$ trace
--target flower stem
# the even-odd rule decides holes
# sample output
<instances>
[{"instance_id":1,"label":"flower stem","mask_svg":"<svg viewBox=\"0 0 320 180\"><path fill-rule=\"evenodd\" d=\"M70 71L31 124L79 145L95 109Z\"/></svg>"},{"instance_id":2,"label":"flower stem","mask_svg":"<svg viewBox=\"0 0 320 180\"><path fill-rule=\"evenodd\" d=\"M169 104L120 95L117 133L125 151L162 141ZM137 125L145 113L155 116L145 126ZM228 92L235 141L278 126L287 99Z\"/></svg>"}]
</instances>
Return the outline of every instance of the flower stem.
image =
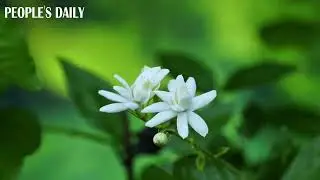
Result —
<instances>
[{"instance_id":1,"label":"flower stem","mask_svg":"<svg viewBox=\"0 0 320 180\"><path fill-rule=\"evenodd\" d=\"M189 138L185 138L187 139L181 139L185 141L192 146L192 148L196 150L201 152L207 156L212 158L216 158L216 157L206 150L201 147L197 144L191 139ZM167 131L171 134L179 138L180 138L179 134L173 130L169 130L171 131Z\"/></svg>"},{"instance_id":2,"label":"flower stem","mask_svg":"<svg viewBox=\"0 0 320 180\"><path fill-rule=\"evenodd\" d=\"M133 180L134 178L133 168L134 158L134 154L132 149L131 140L130 123L126 115L124 115L126 114L122 115L123 127L124 134L123 139L123 145L125 152L124 159L123 159L127 174L127 179L129 180Z\"/></svg>"},{"instance_id":3,"label":"flower stem","mask_svg":"<svg viewBox=\"0 0 320 180\"><path fill-rule=\"evenodd\" d=\"M201 147L197 144L191 139L189 138L185 138L187 139L182 139L192 146L195 150L205 155L211 159L216 160L223 155L228 152L229 148L227 147L223 148L222 151L216 154L213 154L206 150ZM234 167L225 161L223 160L219 161L233 172L239 174L239 170ZM167 130L166 132L175 136L181 139L181 138L178 133L174 130Z\"/></svg>"},{"instance_id":4,"label":"flower stem","mask_svg":"<svg viewBox=\"0 0 320 180\"><path fill-rule=\"evenodd\" d=\"M225 154L229 151L229 148L228 147L224 147L221 151L216 154L212 154L208 151L204 149L193 141L193 139L187 138L186 139L182 139L183 140L185 141L192 146L192 148L212 158L218 158ZM179 135L175 130L171 129L167 129L163 131L167 132L168 132L168 133L173 135L181 139Z\"/></svg>"}]
</instances>

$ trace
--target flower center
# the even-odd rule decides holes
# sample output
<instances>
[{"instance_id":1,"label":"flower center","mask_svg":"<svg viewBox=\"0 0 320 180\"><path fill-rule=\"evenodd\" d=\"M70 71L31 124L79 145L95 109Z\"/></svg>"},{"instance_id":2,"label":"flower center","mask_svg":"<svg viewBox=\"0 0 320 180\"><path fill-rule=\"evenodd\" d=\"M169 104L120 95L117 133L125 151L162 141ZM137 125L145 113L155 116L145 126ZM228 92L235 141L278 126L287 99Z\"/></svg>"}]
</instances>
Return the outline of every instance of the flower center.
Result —
<instances>
[{"instance_id":1,"label":"flower center","mask_svg":"<svg viewBox=\"0 0 320 180\"><path fill-rule=\"evenodd\" d=\"M151 81L147 79L141 79L141 81L135 84L133 88L133 96L135 101L137 102L141 102L143 103L147 101L150 97L152 93L152 90L153 86Z\"/></svg>"},{"instance_id":2,"label":"flower center","mask_svg":"<svg viewBox=\"0 0 320 180\"><path fill-rule=\"evenodd\" d=\"M144 81L142 85L143 89L152 89L153 87L153 86L152 82L148 79Z\"/></svg>"},{"instance_id":3,"label":"flower center","mask_svg":"<svg viewBox=\"0 0 320 180\"><path fill-rule=\"evenodd\" d=\"M189 93L187 87L185 85L181 85L183 86L178 87L174 94L172 101L173 101L173 109L180 112L188 110L190 108L192 101L192 97Z\"/></svg>"}]
</instances>

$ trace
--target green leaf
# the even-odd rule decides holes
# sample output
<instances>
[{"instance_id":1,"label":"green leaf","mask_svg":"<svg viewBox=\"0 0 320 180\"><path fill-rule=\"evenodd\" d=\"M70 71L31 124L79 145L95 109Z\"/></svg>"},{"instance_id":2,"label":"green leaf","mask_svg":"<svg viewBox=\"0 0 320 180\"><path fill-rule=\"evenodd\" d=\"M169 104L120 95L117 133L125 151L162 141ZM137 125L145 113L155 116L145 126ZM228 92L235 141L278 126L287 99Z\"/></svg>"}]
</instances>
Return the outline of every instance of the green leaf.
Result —
<instances>
[{"instance_id":1,"label":"green leaf","mask_svg":"<svg viewBox=\"0 0 320 180\"><path fill-rule=\"evenodd\" d=\"M158 59L162 65L164 67L169 69L171 74L176 77L177 76L181 74L186 78L190 77L194 77L196 80L198 89L201 91L209 91L215 88L216 81L213 79L213 75L211 70L207 66L203 64L198 60L197 60L190 56L190 55L177 52L162 52L157 55Z\"/></svg>"},{"instance_id":2,"label":"green leaf","mask_svg":"<svg viewBox=\"0 0 320 180\"><path fill-rule=\"evenodd\" d=\"M197 112L206 122L211 132L210 134L211 134L215 135L220 133L222 128L227 124L229 120L232 116L236 107L235 103L224 102L217 98L211 103L205 107L201 109L200 108Z\"/></svg>"},{"instance_id":3,"label":"green leaf","mask_svg":"<svg viewBox=\"0 0 320 180\"><path fill-rule=\"evenodd\" d=\"M32 154L39 148L41 141L41 127L36 116L32 113L26 110L18 108L13 107L9 107L0 110L0 118L1 116L0 126L0 179L12 179L16 176L15 174L19 171L20 167L23 163L25 157Z\"/></svg>"},{"instance_id":4,"label":"green leaf","mask_svg":"<svg viewBox=\"0 0 320 180\"><path fill-rule=\"evenodd\" d=\"M10 85L18 85L23 88L31 90L40 88L40 83L38 78L36 72L34 61L30 54L22 29L20 26L22 22L5 19L1 19L0 22L0 84L0 88L4 89Z\"/></svg>"},{"instance_id":5,"label":"green leaf","mask_svg":"<svg viewBox=\"0 0 320 180\"><path fill-rule=\"evenodd\" d=\"M69 138L60 134L50 133L46 133L43 138L43 142L40 150L31 157L26 160L20 174L19 180L90 180L88 179L97 180L126 180L125 170L119 159L115 153L113 148L109 146L104 146L100 144L80 138ZM63 118L63 114L56 115L54 115ZM75 120L82 120L78 118Z\"/></svg>"},{"instance_id":6,"label":"green leaf","mask_svg":"<svg viewBox=\"0 0 320 180\"><path fill-rule=\"evenodd\" d=\"M265 115L263 109L257 105L255 104L250 104L244 109L243 114L244 119L240 127L240 132L247 137L253 137L260 129L266 125L267 125L267 121L265 117L263 116Z\"/></svg>"},{"instance_id":7,"label":"green leaf","mask_svg":"<svg viewBox=\"0 0 320 180\"><path fill-rule=\"evenodd\" d=\"M196 163L195 165L196 157L197 156L186 156L175 162L174 167L174 177L179 180L233 180L238 179L239 175L237 171L232 168L226 163L217 159L207 159L206 164L206 165L202 171L197 170Z\"/></svg>"},{"instance_id":8,"label":"green leaf","mask_svg":"<svg viewBox=\"0 0 320 180\"><path fill-rule=\"evenodd\" d=\"M318 66L319 68L320 66L320 60L319 62L320 56L320 50L319 52L320 46L320 35L314 39L317 43L313 46L314 47L308 48L308 53L306 55L307 62L307 66L306 73L310 74L312 76L318 76L320 73Z\"/></svg>"},{"instance_id":9,"label":"green leaf","mask_svg":"<svg viewBox=\"0 0 320 180\"><path fill-rule=\"evenodd\" d=\"M18 179L21 168L23 163L20 161L13 161L10 159L1 159L0 162L0 179L3 180L14 180Z\"/></svg>"},{"instance_id":10,"label":"green leaf","mask_svg":"<svg viewBox=\"0 0 320 180\"><path fill-rule=\"evenodd\" d=\"M260 106L265 107L269 107L284 106L292 103L292 99L285 89L284 89L276 84L270 84L272 85L268 85L257 88L251 91L250 97L250 101L253 103L259 104Z\"/></svg>"},{"instance_id":11,"label":"green leaf","mask_svg":"<svg viewBox=\"0 0 320 180\"><path fill-rule=\"evenodd\" d=\"M315 37L320 35L319 31L320 25L318 22L312 22L297 20L284 20L286 21L277 22L267 25L261 29L260 34L261 37L267 45L279 47L284 46L288 46L307 47L305 48L312 46L316 41L315 42Z\"/></svg>"},{"instance_id":12,"label":"green leaf","mask_svg":"<svg viewBox=\"0 0 320 180\"><path fill-rule=\"evenodd\" d=\"M236 72L230 77L225 86L226 91L227 90L234 90L252 88L257 87L278 81L279 80L286 75L292 72L296 69L294 66L282 64L268 62L264 62L264 63L259 64L249 67L241 69Z\"/></svg>"},{"instance_id":13,"label":"green leaf","mask_svg":"<svg viewBox=\"0 0 320 180\"><path fill-rule=\"evenodd\" d=\"M256 132L259 128L268 124L287 129L290 131L303 134L304 135L312 136L316 135L320 133L320 115L317 113L305 107L300 106L298 105L293 104L284 106L271 108L267 109L263 109L256 105L250 105L245 109L244 114L245 121L243 127L242 127L246 134L250 136Z\"/></svg>"},{"instance_id":14,"label":"green leaf","mask_svg":"<svg viewBox=\"0 0 320 180\"><path fill-rule=\"evenodd\" d=\"M289 148L286 149L289 151L283 151L280 157L269 160L269 161L259 165L252 168L251 167L252 172L254 172L256 178L255 179L261 180L280 179L288 168L294 157L295 157L296 153L295 149L289 147ZM248 179L243 179L246 180Z\"/></svg>"},{"instance_id":15,"label":"green leaf","mask_svg":"<svg viewBox=\"0 0 320 180\"><path fill-rule=\"evenodd\" d=\"M269 126L264 126L266 127L261 128L257 134L246 142L244 150L244 155L248 164L253 165L258 165L267 162L272 159L277 158L284 152L290 147L291 149L289 136L284 132L277 128Z\"/></svg>"},{"instance_id":16,"label":"green leaf","mask_svg":"<svg viewBox=\"0 0 320 180\"><path fill-rule=\"evenodd\" d=\"M320 177L320 137L316 138L312 141L304 146L298 154L288 170L285 174L282 180L299 180L303 179L310 180L318 180Z\"/></svg>"},{"instance_id":17,"label":"green leaf","mask_svg":"<svg viewBox=\"0 0 320 180\"><path fill-rule=\"evenodd\" d=\"M312 135L310 136L316 135L320 133L320 115L317 113L305 107L301 107L293 105L294 106L287 106L280 108L275 109L269 112L267 112L268 114L268 119L274 124L288 128L290 130L307 135Z\"/></svg>"},{"instance_id":18,"label":"green leaf","mask_svg":"<svg viewBox=\"0 0 320 180\"><path fill-rule=\"evenodd\" d=\"M101 79L90 73L72 64L67 62L67 60L60 58L65 74L67 80L68 88L69 95L75 105L79 110L82 115L87 119L90 124L99 129L107 133L115 138L115 142L121 141L123 133L122 123L123 118L127 118L125 113L110 114L99 112L99 108L112 102L103 97L98 94L98 91L102 89L112 91L111 85Z\"/></svg>"},{"instance_id":19,"label":"green leaf","mask_svg":"<svg viewBox=\"0 0 320 180\"><path fill-rule=\"evenodd\" d=\"M159 180L174 180L173 176L164 170L156 166L152 165L148 167L143 171L143 172L141 176L141 180L152 180L150 179Z\"/></svg>"}]
</instances>

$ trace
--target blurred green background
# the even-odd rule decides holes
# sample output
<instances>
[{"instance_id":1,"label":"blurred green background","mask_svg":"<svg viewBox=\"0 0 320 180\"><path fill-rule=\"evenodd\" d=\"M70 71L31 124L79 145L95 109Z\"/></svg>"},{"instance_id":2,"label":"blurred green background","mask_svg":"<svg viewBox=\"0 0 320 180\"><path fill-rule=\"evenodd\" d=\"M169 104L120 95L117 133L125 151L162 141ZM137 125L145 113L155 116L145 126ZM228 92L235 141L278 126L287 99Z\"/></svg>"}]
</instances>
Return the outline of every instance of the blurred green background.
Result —
<instances>
[{"instance_id":1,"label":"blurred green background","mask_svg":"<svg viewBox=\"0 0 320 180\"><path fill-rule=\"evenodd\" d=\"M210 127L209 137L205 139L195 137L204 147L215 153L223 146L230 146L230 151L221 158L239 170L239 174L232 177L221 174L219 168L187 175L182 169L192 172L196 169L176 160L182 155L192 152L190 148L177 139L156 154L143 154L137 155L134 168L136 179L249 179L318 180L320 176L320 127L319 111L320 107L320 3L316 0L228 0L220 1L201 0L197 1L185 0L138 1L120 0L31 0L24 2L17 0L1 1L2 10L5 6L85 6L85 19L43 20L28 19L22 20L11 20L1 17L0 36L0 116L2 121L0 139L0 179L43 180L105 179L120 180L126 179L125 170L120 160L118 150L111 143L100 144L80 135L83 131L106 139L118 136L120 132L109 132L120 120L115 116L101 120L101 115L97 115L97 88L109 88L100 83L99 78L115 85L113 74L118 73L129 82L133 82L143 66L164 66L172 70L172 75L180 74L196 77L201 92L216 88L219 96L212 105L201 112ZM143 128L143 123L131 117L132 132L140 132ZM70 129L79 132L70 134ZM102 104L107 104L107 100L102 100Z\"/></svg>"}]
</instances>

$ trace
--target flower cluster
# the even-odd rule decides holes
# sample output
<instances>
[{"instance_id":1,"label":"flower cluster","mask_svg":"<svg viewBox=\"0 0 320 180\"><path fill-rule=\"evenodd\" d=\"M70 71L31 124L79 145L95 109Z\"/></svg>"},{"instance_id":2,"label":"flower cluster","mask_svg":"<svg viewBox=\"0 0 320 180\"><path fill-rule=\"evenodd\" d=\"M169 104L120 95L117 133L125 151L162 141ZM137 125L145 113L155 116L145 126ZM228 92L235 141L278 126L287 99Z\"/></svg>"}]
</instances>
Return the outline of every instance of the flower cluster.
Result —
<instances>
[{"instance_id":1,"label":"flower cluster","mask_svg":"<svg viewBox=\"0 0 320 180\"><path fill-rule=\"evenodd\" d=\"M114 113L128 110L139 111L142 113L157 113L155 116L146 122L145 126L150 127L155 127L172 119L177 117L176 125L178 134L184 139L189 135L189 125L199 134L204 137L208 134L208 127L204 120L199 115L193 112L205 106L215 99L216 95L217 95L215 90L210 91L201 95L197 95L196 81L193 77L189 77L186 81L182 75L177 76L175 80L170 80L168 84L168 91L159 91L160 83L165 77L169 73L169 69L161 69L161 67L154 67L152 68L145 66L140 74L131 86L122 78L118 75L114 76L122 86L114 86L113 88L118 94L104 90L100 90L98 93L108 99L115 102L100 108L100 112ZM150 101L156 95L163 101L150 104Z\"/></svg>"}]
</instances>

